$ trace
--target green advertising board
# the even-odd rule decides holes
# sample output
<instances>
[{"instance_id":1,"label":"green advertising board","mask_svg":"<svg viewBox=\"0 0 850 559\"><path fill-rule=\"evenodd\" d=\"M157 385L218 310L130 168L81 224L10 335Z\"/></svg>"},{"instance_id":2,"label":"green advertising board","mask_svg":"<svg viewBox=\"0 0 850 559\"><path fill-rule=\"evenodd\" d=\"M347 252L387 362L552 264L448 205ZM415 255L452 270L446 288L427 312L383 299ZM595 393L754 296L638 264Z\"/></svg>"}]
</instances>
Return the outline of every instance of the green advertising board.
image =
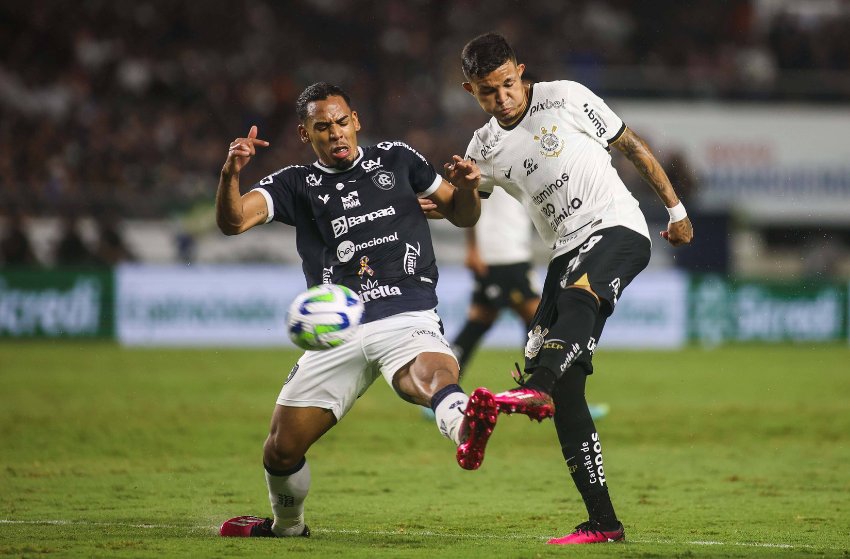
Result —
<instances>
[{"instance_id":1,"label":"green advertising board","mask_svg":"<svg viewBox=\"0 0 850 559\"><path fill-rule=\"evenodd\" d=\"M103 337L114 338L114 275L111 269L12 269L0 269L0 338L10 338Z\"/></svg>"},{"instance_id":2,"label":"green advertising board","mask_svg":"<svg viewBox=\"0 0 850 559\"><path fill-rule=\"evenodd\" d=\"M694 276L691 280L689 303L689 332L691 340L707 345L715 345L726 341L749 342L829 342L847 339L847 285L824 282L773 282L733 281L715 276Z\"/></svg>"}]
</instances>

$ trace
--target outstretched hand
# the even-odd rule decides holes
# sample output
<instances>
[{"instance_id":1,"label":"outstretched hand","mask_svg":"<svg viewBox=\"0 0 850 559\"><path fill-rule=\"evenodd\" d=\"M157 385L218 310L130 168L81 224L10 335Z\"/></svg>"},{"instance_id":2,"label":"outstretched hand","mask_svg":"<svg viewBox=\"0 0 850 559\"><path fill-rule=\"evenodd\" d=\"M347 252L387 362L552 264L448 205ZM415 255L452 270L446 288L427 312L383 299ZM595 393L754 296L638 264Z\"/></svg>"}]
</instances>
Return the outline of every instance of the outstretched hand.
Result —
<instances>
[{"instance_id":1,"label":"outstretched hand","mask_svg":"<svg viewBox=\"0 0 850 559\"><path fill-rule=\"evenodd\" d=\"M256 154L255 146L266 147L270 145L267 141L257 138L258 128L254 124L249 131L247 137L243 138L238 138L231 142L226 161L222 169L222 174L229 176L238 175L243 168L247 165L251 157Z\"/></svg>"},{"instance_id":2,"label":"outstretched hand","mask_svg":"<svg viewBox=\"0 0 850 559\"><path fill-rule=\"evenodd\" d=\"M465 190L473 190L478 187L480 180L480 170L475 161L471 159L464 159L457 155L453 155L451 163L445 163L444 168L449 182L458 188Z\"/></svg>"},{"instance_id":3,"label":"outstretched hand","mask_svg":"<svg viewBox=\"0 0 850 559\"><path fill-rule=\"evenodd\" d=\"M668 230L660 232L660 236L669 242L673 246L679 246L690 243L693 237L693 228L689 218L687 217L679 221L668 223Z\"/></svg>"}]
</instances>

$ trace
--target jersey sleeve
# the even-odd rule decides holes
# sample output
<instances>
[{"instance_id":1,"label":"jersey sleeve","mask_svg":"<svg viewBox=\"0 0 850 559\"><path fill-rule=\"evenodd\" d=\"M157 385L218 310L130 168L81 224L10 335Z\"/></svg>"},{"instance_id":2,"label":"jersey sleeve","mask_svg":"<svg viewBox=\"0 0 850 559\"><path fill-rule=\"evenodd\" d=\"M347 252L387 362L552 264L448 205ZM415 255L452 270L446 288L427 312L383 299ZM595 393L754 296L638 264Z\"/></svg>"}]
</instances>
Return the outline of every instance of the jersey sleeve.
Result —
<instances>
[{"instance_id":1,"label":"jersey sleeve","mask_svg":"<svg viewBox=\"0 0 850 559\"><path fill-rule=\"evenodd\" d=\"M291 167L286 167L262 179L251 188L265 197L268 210L268 217L265 224L275 220L291 225L295 225L295 201L297 193L297 178L296 173L290 171Z\"/></svg>"},{"instance_id":2,"label":"jersey sleeve","mask_svg":"<svg viewBox=\"0 0 850 559\"><path fill-rule=\"evenodd\" d=\"M413 190L419 198L428 196L438 189L442 181L442 177L438 174L430 163L420 153L410 146L402 142L395 142L394 144L399 151L399 156L407 168L409 182Z\"/></svg>"},{"instance_id":3,"label":"jersey sleeve","mask_svg":"<svg viewBox=\"0 0 850 559\"><path fill-rule=\"evenodd\" d=\"M614 111L610 109L604 101L585 86L576 82L559 82L565 84L569 92L567 106L579 128L606 148L620 137L625 130L625 125L622 120Z\"/></svg>"}]
</instances>

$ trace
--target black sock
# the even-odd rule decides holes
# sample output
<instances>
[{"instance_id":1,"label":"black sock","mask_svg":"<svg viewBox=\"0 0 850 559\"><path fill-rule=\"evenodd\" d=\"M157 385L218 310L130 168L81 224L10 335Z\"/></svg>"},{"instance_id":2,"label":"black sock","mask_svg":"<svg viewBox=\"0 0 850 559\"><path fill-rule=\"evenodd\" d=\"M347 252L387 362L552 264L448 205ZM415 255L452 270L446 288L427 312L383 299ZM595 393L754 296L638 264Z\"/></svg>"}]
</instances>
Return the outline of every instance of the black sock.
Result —
<instances>
[{"instance_id":1,"label":"black sock","mask_svg":"<svg viewBox=\"0 0 850 559\"><path fill-rule=\"evenodd\" d=\"M547 368L541 366L534 369L530 378L524 385L528 387L548 394L552 394L557 377L554 372Z\"/></svg>"},{"instance_id":2,"label":"black sock","mask_svg":"<svg viewBox=\"0 0 850 559\"><path fill-rule=\"evenodd\" d=\"M563 455L568 469L576 487L582 496L590 519L598 522L602 529L617 529L618 521L609 494L602 461L601 444L585 399L586 373L582 363L577 363L557 382L553 394L556 410L554 420Z\"/></svg>"},{"instance_id":3,"label":"black sock","mask_svg":"<svg viewBox=\"0 0 850 559\"><path fill-rule=\"evenodd\" d=\"M454 342L452 348L458 360L460 368L461 375L464 375L464 368L470 359L482 337L483 337L492 325L487 323L471 320L467 320Z\"/></svg>"}]
</instances>

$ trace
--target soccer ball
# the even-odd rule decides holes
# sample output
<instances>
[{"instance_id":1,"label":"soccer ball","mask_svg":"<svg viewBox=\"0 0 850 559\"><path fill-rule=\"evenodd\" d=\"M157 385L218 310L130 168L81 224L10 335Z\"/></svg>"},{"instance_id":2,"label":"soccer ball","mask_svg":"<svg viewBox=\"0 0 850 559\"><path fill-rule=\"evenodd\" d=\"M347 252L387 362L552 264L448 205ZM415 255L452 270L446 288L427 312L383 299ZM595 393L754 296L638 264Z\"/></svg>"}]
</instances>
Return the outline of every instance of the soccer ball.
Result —
<instances>
[{"instance_id":1,"label":"soccer ball","mask_svg":"<svg viewBox=\"0 0 850 559\"><path fill-rule=\"evenodd\" d=\"M288 334L294 344L305 350L323 350L340 346L353 336L363 316L364 306L356 293L347 287L333 284L323 284L311 288L297 296L290 305L287 317Z\"/></svg>"}]
</instances>

